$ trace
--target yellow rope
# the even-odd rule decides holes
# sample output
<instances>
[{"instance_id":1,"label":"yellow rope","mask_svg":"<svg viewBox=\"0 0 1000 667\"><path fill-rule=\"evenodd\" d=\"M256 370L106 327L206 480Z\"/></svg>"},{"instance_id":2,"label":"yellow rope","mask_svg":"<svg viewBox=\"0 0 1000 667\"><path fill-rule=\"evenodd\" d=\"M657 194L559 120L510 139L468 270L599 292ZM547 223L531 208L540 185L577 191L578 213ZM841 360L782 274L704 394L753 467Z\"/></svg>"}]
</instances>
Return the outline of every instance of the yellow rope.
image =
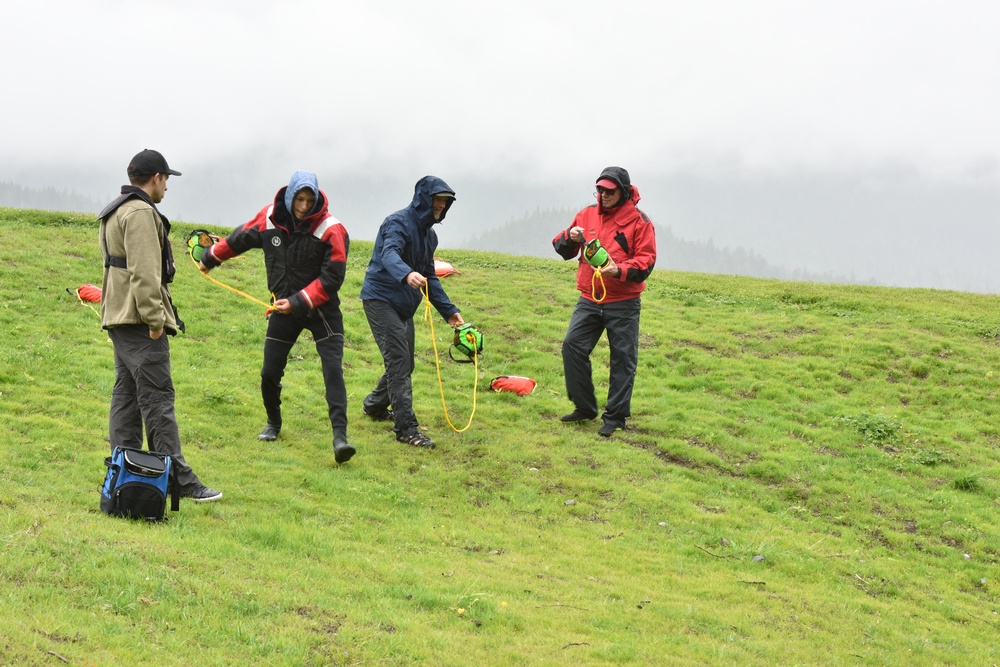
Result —
<instances>
[{"instance_id":1,"label":"yellow rope","mask_svg":"<svg viewBox=\"0 0 1000 667\"><path fill-rule=\"evenodd\" d=\"M79 303L86 306L92 310L95 314L100 320L100 314L93 306L93 305L83 300L79 293L79 290L77 290L72 292L77 296ZM73 291L68 289L67 289L67 291Z\"/></svg>"},{"instance_id":2,"label":"yellow rope","mask_svg":"<svg viewBox=\"0 0 1000 667\"><path fill-rule=\"evenodd\" d=\"M589 242L582 240L583 247L582 252L583 257L591 267L593 271L591 282L591 286L592 296L595 302L600 303L607 297L607 291L601 270L610 262L610 257L608 254L608 259L604 264L599 267L595 264L591 263L591 260L601 248L599 241L596 238ZM596 281L599 280L602 288L602 296L598 299L596 295ZM591 249L592 244L596 244L596 250L592 253L588 254L588 249Z\"/></svg>"},{"instance_id":3,"label":"yellow rope","mask_svg":"<svg viewBox=\"0 0 1000 667\"><path fill-rule=\"evenodd\" d=\"M593 266L594 271L592 275L592 295L596 303L601 303L607 297L607 290L603 279L603 275L599 269ZM599 278L603 294L599 300L596 296L596 290L595 279Z\"/></svg>"},{"instance_id":4,"label":"yellow rope","mask_svg":"<svg viewBox=\"0 0 1000 667\"><path fill-rule=\"evenodd\" d=\"M272 309L272 305L264 302L238 289L214 279L207 271L201 271L199 267L199 273L210 281L255 303L263 306L267 309L265 314L269 314ZM192 261L197 269L199 264L190 253L188 253L192 260Z\"/></svg>"},{"instance_id":5,"label":"yellow rope","mask_svg":"<svg viewBox=\"0 0 1000 667\"><path fill-rule=\"evenodd\" d=\"M443 410L445 418L449 426L457 433L461 433L469 429L473 420L476 408L478 381L478 354L473 354L475 373L473 396L473 407L468 422L464 428L459 429L451 422L446 404L441 373L441 369L440 356L436 344L432 312L427 283L425 282L421 289L425 300L425 319L429 322L432 342L435 356L437 375Z\"/></svg>"}]
</instances>

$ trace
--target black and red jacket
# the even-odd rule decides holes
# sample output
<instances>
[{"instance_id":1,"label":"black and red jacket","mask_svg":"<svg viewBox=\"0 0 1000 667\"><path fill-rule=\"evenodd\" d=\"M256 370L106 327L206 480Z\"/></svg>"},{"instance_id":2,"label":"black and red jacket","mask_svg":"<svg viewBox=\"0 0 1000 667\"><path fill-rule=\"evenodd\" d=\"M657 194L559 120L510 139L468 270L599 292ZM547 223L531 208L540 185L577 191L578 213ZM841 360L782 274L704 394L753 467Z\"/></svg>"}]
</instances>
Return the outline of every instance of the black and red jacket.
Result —
<instances>
[{"instance_id":1,"label":"black and red jacket","mask_svg":"<svg viewBox=\"0 0 1000 667\"><path fill-rule=\"evenodd\" d=\"M269 290L275 299L287 298L292 306L294 315L303 315L314 309L327 307L339 310L340 302L338 292L344 280L349 249L349 236L343 225L328 212L328 197L320 190L313 212L297 223L285 205L286 188L282 187L277 193L272 204L261 209L253 219L232 231L227 237L215 244L204 253L201 261L210 269L253 248L263 249Z\"/></svg>"}]
</instances>

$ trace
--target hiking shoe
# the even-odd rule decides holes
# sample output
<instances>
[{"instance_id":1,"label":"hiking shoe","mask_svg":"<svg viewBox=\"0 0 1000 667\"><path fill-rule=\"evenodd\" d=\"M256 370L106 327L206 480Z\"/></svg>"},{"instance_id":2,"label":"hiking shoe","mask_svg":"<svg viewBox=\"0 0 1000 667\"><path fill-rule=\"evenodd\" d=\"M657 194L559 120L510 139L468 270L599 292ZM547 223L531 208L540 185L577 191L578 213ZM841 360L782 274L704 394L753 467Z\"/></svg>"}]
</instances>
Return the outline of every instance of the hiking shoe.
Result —
<instances>
[{"instance_id":1,"label":"hiking shoe","mask_svg":"<svg viewBox=\"0 0 1000 667\"><path fill-rule=\"evenodd\" d=\"M364 409L364 414L374 421L394 421L394 415L392 410L387 408L383 410L370 412L366 409Z\"/></svg>"},{"instance_id":2,"label":"hiking shoe","mask_svg":"<svg viewBox=\"0 0 1000 667\"><path fill-rule=\"evenodd\" d=\"M348 440L342 436L335 436L333 442L333 447L335 455L335 461L339 464L347 462L356 453L356 449L346 441Z\"/></svg>"},{"instance_id":3,"label":"hiking shoe","mask_svg":"<svg viewBox=\"0 0 1000 667\"><path fill-rule=\"evenodd\" d=\"M598 434L604 437L610 437L616 430L620 428L624 428L624 426L611 422L605 422L602 427L598 430Z\"/></svg>"},{"instance_id":4,"label":"hiking shoe","mask_svg":"<svg viewBox=\"0 0 1000 667\"><path fill-rule=\"evenodd\" d=\"M197 487L190 491L182 493L182 497L191 498L194 502L202 503L216 501L222 498L222 492L212 489L200 483Z\"/></svg>"},{"instance_id":5,"label":"hiking shoe","mask_svg":"<svg viewBox=\"0 0 1000 667\"><path fill-rule=\"evenodd\" d=\"M396 436L397 441L402 442L417 447L434 448L437 444L431 439L419 431L415 431L410 433L398 433Z\"/></svg>"},{"instance_id":6,"label":"hiking shoe","mask_svg":"<svg viewBox=\"0 0 1000 667\"><path fill-rule=\"evenodd\" d=\"M282 426L268 423L258 436L258 439L262 441L272 441L276 440Z\"/></svg>"},{"instance_id":7,"label":"hiking shoe","mask_svg":"<svg viewBox=\"0 0 1000 667\"><path fill-rule=\"evenodd\" d=\"M592 420L596 418L598 414L583 411L579 409L575 409L572 413L565 415L560 418L562 422L571 423Z\"/></svg>"}]
</instances>

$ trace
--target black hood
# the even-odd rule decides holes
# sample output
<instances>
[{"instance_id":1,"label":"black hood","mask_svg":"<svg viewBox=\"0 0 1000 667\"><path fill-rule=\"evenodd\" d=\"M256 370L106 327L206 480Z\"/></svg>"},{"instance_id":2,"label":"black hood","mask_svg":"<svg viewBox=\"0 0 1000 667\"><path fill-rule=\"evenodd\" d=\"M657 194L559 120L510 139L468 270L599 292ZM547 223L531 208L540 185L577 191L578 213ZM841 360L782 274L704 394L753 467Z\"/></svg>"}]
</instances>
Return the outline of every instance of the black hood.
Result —
<instances>
[{"instance_id":1,"label":"black hood","mask_svg":"<svg viewBox=\"0 0 1000 667\"><path fill-rule=\"evenodd\" d=\"M632 191L632 180L628 175L628 171L621 167L605 167L600 176L598 176L596 182L604 178L609 178L616 183L622 189L622 193L627 200Z\"/></svg>"},{"instance_id":2,"label":"black hood","mask_svg":"<svg viewBox=\"0 0 1000 667\"><path fill-rule=\"evenodd\" d=\"M605 179L609 179L615 183L621 193L617 203L605 210L598 197L598 203L602 211L616 209L622 206L632 198L632 192L630 178L626 169L620 167L613 166L605 168L595 182L598 183Z\"/></svg>"},{"instance_id":3,"label":"black hood","mask_svg":"<svg viewBox=\"0 0 1000 667\"><path fill-rule=\"evenodd\" d=\"M596 182L606 178L612 180L621 188L623 195L623 201L627 200L631 195L631 183L629 174L627 170L622 167L611 166L604 169L601 173Z\"/></svg>"}]
</instances>

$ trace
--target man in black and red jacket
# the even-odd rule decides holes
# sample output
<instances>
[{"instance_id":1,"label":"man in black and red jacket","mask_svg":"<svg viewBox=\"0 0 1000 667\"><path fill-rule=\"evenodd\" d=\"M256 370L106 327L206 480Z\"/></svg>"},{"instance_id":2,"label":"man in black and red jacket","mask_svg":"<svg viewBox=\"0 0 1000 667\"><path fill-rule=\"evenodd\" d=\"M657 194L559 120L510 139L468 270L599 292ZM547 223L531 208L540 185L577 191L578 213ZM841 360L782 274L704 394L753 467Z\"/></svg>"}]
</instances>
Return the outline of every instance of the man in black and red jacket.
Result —
<instances>
[{"instance_id":1,"label":"man in black and red jacket","mask_svg":"<svg viewBox=\"0 0 1000 667\"><path fill-rule=\"evenodd\" d=\"M329 199L318 187L318 179L313 172L296 171L287 186L278 191L273 202L259 211L255 217L204 252L199 267L206 272L225 261L255 247L263 250L269 290L275 298L267 329L261 378L261 392L268 421L259 436L259 440L275 440L281 429L281 382L290 351L302 330L308 328L312 334L321 360L336 462L344 463L357 451L347 440L347 397L342 367L344 338L343 322L338 291L344 281L350 238L343 225L328 212Z\"/></svg>"},{"instance_id":2,"label":"man in black and red jacket","mask_svg":"<svg viewBox=\"0 0 1000 667\"><path fill-rule=\"evenodd\" d=\"M600 435L608 438L618 429L624 429L627 418L631 416L631 399L637 366L641 294L657 260L654 224L637 206L640 196L627 171L620 167L608 167L602 171L595 184L597 201L578 213L569 227L557 234L553 241L554 250L565 259L578 259L577 288L581 294L574 308L562 348L566 389L575 409L560 419L564 422L591 421L599 415L592 374L590 356L602 334L606 331L610 350L610 371L608 395Z\"/></svg>"}]
</instances>

